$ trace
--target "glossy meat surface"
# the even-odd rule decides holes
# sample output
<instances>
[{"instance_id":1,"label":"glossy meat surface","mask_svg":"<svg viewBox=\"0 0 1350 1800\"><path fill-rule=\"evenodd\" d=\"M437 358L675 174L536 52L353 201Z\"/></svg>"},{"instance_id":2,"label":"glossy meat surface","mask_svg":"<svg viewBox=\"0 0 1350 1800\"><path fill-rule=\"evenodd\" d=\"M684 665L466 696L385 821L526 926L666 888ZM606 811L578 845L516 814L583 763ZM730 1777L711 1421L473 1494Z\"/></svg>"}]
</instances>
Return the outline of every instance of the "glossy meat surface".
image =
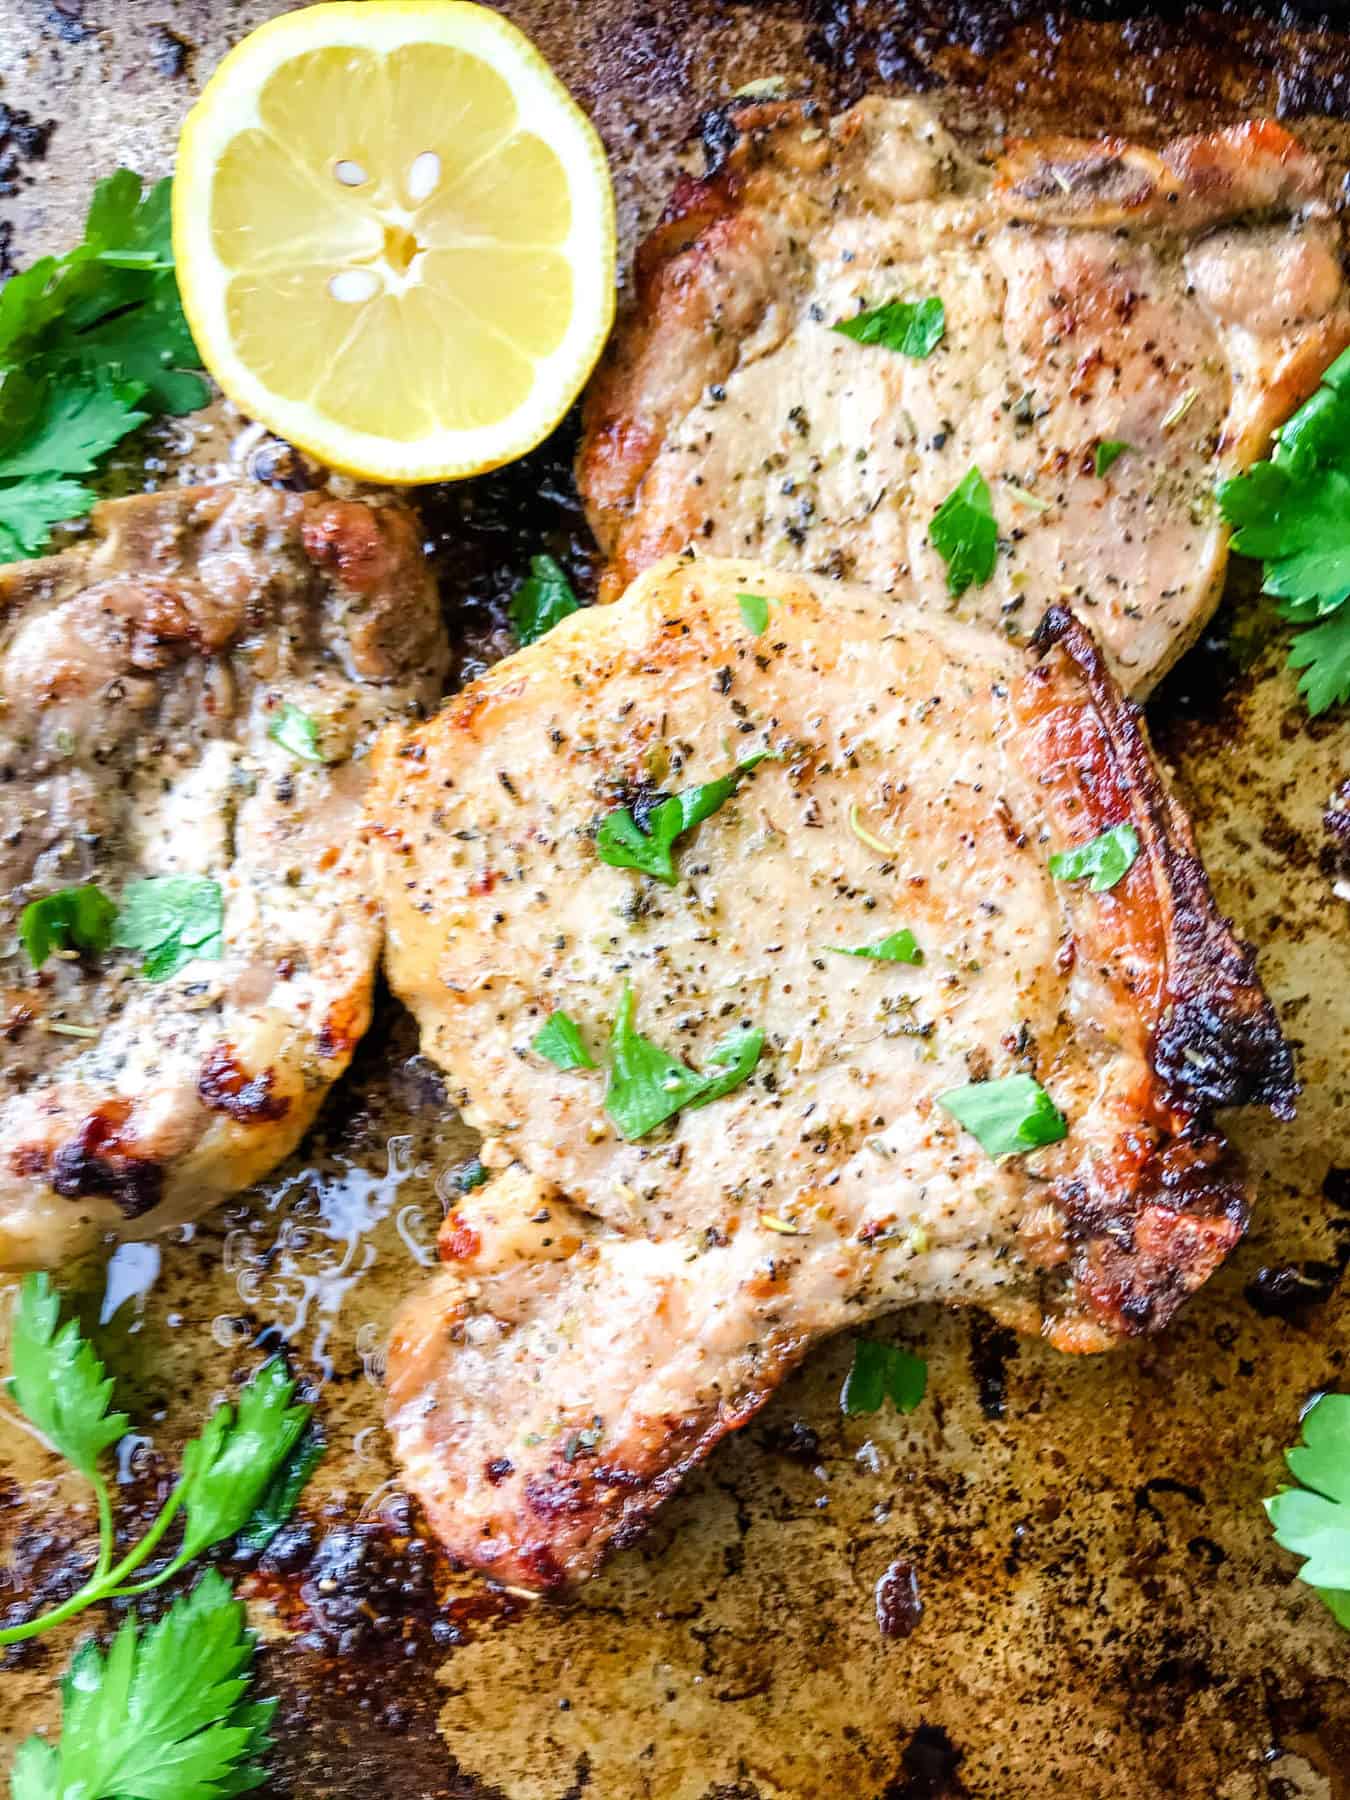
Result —
<instances>
[{"instance_id":1,"label":"glossy meat surface","mask_svg":"<svg viewBox=\"0 0 1350 1800\"><path fill-rule=\"evenodd\" d=\"M745 105L729 114L730 149L705 181L684 180L638 260L635 302L591 391L578 477L596 533L611 559L606 597L618 595L640 568L686 546L850 578L1028 639L1048 606L1067 603L1089 621L1127 691L1143 696L1193 640L1220 599L1228 541L1212 497L1217 480L1263 454L1270 430L1306 395L1350 334L1340 243L1319 163L1267 120L1147 150L1119 139L1016 141L993 171L970 160L922 102L871 98L832 121L804 104ZM955 599L927 531L935 511L973 466L988 481L1000 544L992 578ZM946 336L926 358L855 342L831 328L862 309L937 296L946 308ZM1099 450L1128 446L1099 474Z\"/></svg>"},{"instance_id":2,"label":"glossy meat surface","mask_svg":"<svg viewBox=\"0 0 1350 1800\"><path fill-rule=\"evenodd\" d=\"M426 727L381 739L370 806L389 932L388 970L496 1176L446 1220L442 1271L402 1316L390 1352L391 1429L414 1489L453 1552L532 1588L587 1573L722 1436L752 1414L816 1339L919 1298L977 1305L1075 1351L1160 1326L1240 1238L1249 1204L1240 1167L1208 1123L1211 1106L1257 1099L1289 1112L1290 1060L1247 953L1217 916L1184 819L1160 782L1137 711L1122 699L1089 635L1064 612L1050 615L1036 658L989 633L830 582L713 560L662 564L614 607L581 612L468 688ZM743 1086L629 1142L607 1116L604 1068L559 1070L533 1048L541 1024L563 1010L599 1065L626 985L640 1032L697 1070L737 1028L763 1029L764 1053ZM596 827L618 805L650 818L653 804L763 754L732 797L679 843L675 886L599 860ZM948 1090L1018 1073L1040 1081L1069 1121L1064 1141L996 1162L937 1102ZM1126 821L1139 833L1139 859L1109 893L1051 880L1049 855ZM924 954L917 965L838 955L908 928ZM769 622L757 636L741 607L745 593L766 599Z\"/></svg>"},{"instance_id":3,"label":"glossy meat surface","mask_svg":"<svg viewBox=\"0 0 1350 1800\"><path fill-rule=\"evenodd\" d=\"M355 838L374 727L415 715L439 693L447 656L435 592L409 512L251 486L219 486L140 496L99 507L92 541L50 558L0 569L0 764L0 1246L0 1268L55 1265L111 1232L141 1236L198 1213L265 1172L297 1143L366 1026L382 933L365 851ZM147 980L131 951L57 952L33 970L17 936L24 907L59 890L94 883L116 905L131 881L170 874L217 882L223 905L223 954L193 958L165 980ZM289 705L312 721L320 762L297 754L273 736Z\"/></svg>"}]
</instances>

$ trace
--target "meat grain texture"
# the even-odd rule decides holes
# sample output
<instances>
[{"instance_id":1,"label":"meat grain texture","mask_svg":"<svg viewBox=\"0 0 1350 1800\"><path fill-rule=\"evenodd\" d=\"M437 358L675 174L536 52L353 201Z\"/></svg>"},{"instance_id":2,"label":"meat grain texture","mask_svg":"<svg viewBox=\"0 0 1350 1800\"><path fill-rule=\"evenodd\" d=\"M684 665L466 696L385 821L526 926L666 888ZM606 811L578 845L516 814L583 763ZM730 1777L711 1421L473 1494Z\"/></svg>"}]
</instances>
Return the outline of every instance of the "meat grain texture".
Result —
<instances>
[{"instance_id":1,"label":"meat grain texture","mask_svg":"<svg viewBox=\"0 0 1350 1800\"><path fill-rule=\"evenodd\" d=\"M382 928L356 826L365 789L368 743L375 725L416 714L439 694L448 659L435 591L408 511L242 485L169 491L102 505L91 544L0 571L0 766L0 1246L0 1268L55 1266L112 1231L141 1237L198 1214L265 1173L298 1143L368 1023ZM220 886L224 943L159 981L144 976L139 954L58 952L33 969L16 933L24 907L58 890L94 883L116 904L132 880L171 875L201 878ZM312 722L319 761L300 756L273 735L290 706Z\"/></svg>"},{"instance_id":2,"label":"meat grain texture","mask_svg":"<svg viewBox=\"0 0 1350 1800\"><path fill-rule=\"evenodd\" d=\"M1217 914L1188 827L1153 763L1139 712L1122 698L1089 634L1066 612L1049 615L1034 656L985 630L883 602L870 591L738 562L672 560L649 572L616 607L582 612L489 672L423 728L381 739L372 807L393 987L411 1008L495 1179L459 1204L441 1235L446 1267L396 1324L389 1366L391 1427L410 1482L451 1551L517 1584L547 1588L593 1569L725 1434L747 1421L820 1337L921 1299L976 1305L1067 1350L1094 1350L1163 1324L1242 1236L1249 1202L1241 1166L1208 1122L1212 1106L1261 1100L1289 1114L1291 1061L1245 948ZM765 1032L760 1063L736 1091L630 1142L608 1115L604 1067L558 1070L533 1043L553 1012L569 1015L598 1066L626 990L639 1031L698 1070L738 1028ZM596 827L620 805L648 817L661 796L717 779L755 755L734 796L683 840L675 886L599 859ZM1041 1082L1069 1123L1063 1142L994 1161L938 1101L948 1090L1020 1073ZM1108 893L1051 879L1049 856L1125 822L1139 834L1140 856ZM923 958L909 965L845 955L908 928ZM764 630L741 607L746 592L767 602Z\"/></svg>"},{"instance_id":3,"label":"meat grain texture","mask_svg":"<svg viewBox=\"0 0 1350 1800\"><path fill-rule=\"evenodd\" d=\"M1195 639L1221 597L1229 539L1213 497L1217 479L1245 468L1350 337L1350 311L1323 168L1281 126L1263 120L1149 149L1120 140L1016 140L992 169L966 155L924 102L871 97L833 120L811 103L746 104L731 110L732 145L707 179L680 181L662 222L637 253L636 299L591 390L577 476L595 532L611 558L605 595L613 599L640 568L685 546L858 580L1027 640L1048 605L1067 604L1089 621L1126 690L1142 697ZM993 579L956 597L928 533L933 514L973 467L988 481L1000 542ZM946 335L926 357L854 341L832 328L867 309L936 297L944 303Z\"/></svg>"}]
</instances>

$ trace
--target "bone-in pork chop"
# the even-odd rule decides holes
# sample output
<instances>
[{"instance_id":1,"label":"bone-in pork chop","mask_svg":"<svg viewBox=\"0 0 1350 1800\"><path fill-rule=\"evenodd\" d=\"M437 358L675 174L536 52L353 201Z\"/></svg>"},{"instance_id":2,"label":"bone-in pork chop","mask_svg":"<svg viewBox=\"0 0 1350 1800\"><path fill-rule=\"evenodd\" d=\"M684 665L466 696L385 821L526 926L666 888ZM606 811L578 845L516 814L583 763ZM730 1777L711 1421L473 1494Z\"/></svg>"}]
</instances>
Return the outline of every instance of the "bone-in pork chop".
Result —
<instances>
[{"instance_id":1,"label":"bone-in pork chop","mask_svg":"<svg viewBox=\"0 0 1350 1800\"><path fill-rule=\"evenodd\" d=\"M1241 1167L1209 1122L1212 1106L1258 1100L1289 1112L1290 1060L1245 948L1217 915L1184 818L1160 781L1137 710L1122 699L1088 633L1064 611L1050 613L1034 655L990 633L838 583L712 560L662 564L615 606L580 612L464 690L428 725L380 740L372 799L391 977L497 1175L446 1220L442 1270L396 1325L389 1366L391 1425L411 1483L452 1551L511 1581L543 1587L590 1571L724 1434L751 1416L817 1338L918 1299L977 1304L1067 1350L1091 1350L1161 1325L1241 1237L1249 1203ZM1091 882L1051 874L1050 858L1112 832L1118 860ZM986 1108L1038 1117L1010 1141L989 1130Z\"/></svg>"},{"instance_id":2,"label":"bone-in pork chop","mask_svg":"<svg viewBox=\"0 0 1350 1800\"><path fill-rule=\"evenodd\" d=\"M1219 601L1228 539L1213 499L1216 481L1263 454L1269 432L1309 391L1350 334L1345 285L1320 165L1278 126L1264 121L1148 150L1122 142L1054 139L1014 145L993 172L968 158L920 102L868 99L833 121L802 104L751 105L734 112L734 141L708 179L681 181L664 221L638 255L635 303L591 392L578 478L595 531L611 560L605 597L619 595L639 569L685 546L855 579L1028 638L1048 605L1065 603L1090 623L1125 688L1142 696L1192 641ZM935 512L974 468L987 486L999 540L992 575L956 596L929 531ZM942 302L945 335L924 355L844 336L833 326L897 302Z\"/></svg>"},{"instance_id":3,"label":"bone-in pork chop","mask_svg":"<svg viewBox=\"0 0 1350 1800\"><path fill-rule=\"evenodd\" d=\"M91 544L0 572L0 1268L53 1265L113 1231L139 1236L198 1212L259 1176L297 1143L366 1026L382 933L366 853L356 837L375 727L414 716L439 693L447 658L436 594L408 511L250 487L221 486L135 497L99 507Z\"/></svg>"}]
</instances>

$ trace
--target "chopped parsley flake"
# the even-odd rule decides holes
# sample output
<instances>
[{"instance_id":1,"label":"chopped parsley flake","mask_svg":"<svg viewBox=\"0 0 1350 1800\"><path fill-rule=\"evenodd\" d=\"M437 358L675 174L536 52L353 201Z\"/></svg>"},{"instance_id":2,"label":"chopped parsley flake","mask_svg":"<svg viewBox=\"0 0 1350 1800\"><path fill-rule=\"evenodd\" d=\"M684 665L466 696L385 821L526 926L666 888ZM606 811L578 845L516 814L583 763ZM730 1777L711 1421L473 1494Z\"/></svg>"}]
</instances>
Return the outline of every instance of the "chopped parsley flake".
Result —
<instances>
[{"instance_id":1,"label":"chopped parsley flake","mask_svg":"<svg viewBox=\"0 0 1350 1800\"><path fill-rule=\"evenodd\" d=\"M1074 881L1090 878L1091 891L1104 892L1116 886L1137 859L1140 848L1138 834L1130 823L1122 823L1108 829L1089 841L1070 850L1052 855L1049 861L1050 873L1055 880Z\"/></svg>"},{"instance_id":2,"label":"chopped parsley flake","mask_svg":"<svg viewBox=\"0 0 1350 1800\"><path fill-rule=\"evenodd\" d=\"M30 903L22 911L19 923L20 939L33 967L40 968L54 950L77 949L100 953L110 947L117 908L96 884L86 884L59 890Z\"/></svg>"},{"instance_id":3,"label":"chopped parsley flake","mask_svg":"<svg viewBox=\"0 0 1350 1800\"><path fill-rule=\"evenodd\" d=\"M1122 440L1112 440L1106 439L1100 441L1095 449L1094 466L1096 476L1100 478L1105 476L1122 455L1134 447Z\"/></svg>"},{"instance_id":4,"label":"chopped parsley flake","mask_svg":"<svg viewBox=\"0 0 1350 1800\"><path fill-rule=\"evenodd\" d=\"M727 775L646 806L641 824L634 811L624 807L605 816L597 830L596 847L600 860L613 867L634 869L672 886L678 879L673 849L678 839L718 811L735 792L744 776L764 760L767 753L759 753L741 762Z\"/></svg>"},{"instance_id":5,"label":"chopped parsley flake","mask_svg":"<svg viewBox=\"0 0 1350 1800\"><path fill-rule=\"evenodd\" d=\"M938 1095L938 1103L977 1139L988 1155L997 1158L1030 1150L1062 1140L1067 1134L1067 1122L1043 1087L1029 1075L1019 1074L973 1084Z\"/></svg>"},{"instance_id":6,"label":"chopped parsley flake","mask_svg":"<svg viewBox=\"0 0 1350 1800\"><path fill-rule=\"evenodd\" d=\"M768 626L770 602L767 597L758 594L742 593L737 596L741 617L747 628L754 636L762 635Z\"/></svg>"},{"instance_id":7,"label":"chopped parsley flake","mask_svg":"<svg viewBox=\"0 0 1350 1800\"><path fill-rule=\"evenodd\" d=\"M268 727L268 737L301 761L320 764L326 761L319 747L316 723L313 717L291 703L286 703Z\"/></svg>"},{"instance_id":8,"label":"chopped parsley flake","mask_svg":"<svg viewBox=\"0 0 1350 1800\"><path fill-rule=\"evenodd\" d=\"M527 645L536 641L564 619L580 609L580 604L562 566L551 555L537 555L531 558L531 573L516 589L510 604L510 616L520 644Z\"/></svg>"},{"instance_id":9,"label":"chopped parsley flake","mask_svg":"<svg viewBox=\"0 0 1350 1800\"><path fill-rule=\"evenodd\" d=\"M841 1393L841 1409L849 1416L874 1413L881 1409L887 1397L901 1413L914 1412L926 1394L928 1367L926 1361L897 1346L860 1338L854 1342L853 1361Z\"/></svg>"},{"instance_id":10,"label":"chopped parsley flake","mask_svg":"<svg viewBox=\"0 0 1350 1800\"><path fill-rule=\"evenodd\" d=\"M944 337L946 326L944 302L938 297L930 297L917 301L894 300L833 324L833 330L861 344L876 345L920 359L928 357Z\"/></svg>"},{"instance_id":11,"label":"chopped parsley flake","mask_svg":"<svg viewBox=\"0 0 1350 1800\"><path fill-rule=\"evenodd\" d=\"M164 980L196 958L218 960L224 955L222 889L213 879L184 876L151 877L127 884L111 940L117 946L145 952L141 973L150 980Z\"/></svg>"},{"instance_id":12,"label":"chopped parsley flake","mask_svg":"<svg viewBox=\"0 0 1350 1800\"><path fill-rule=\"evenodd\" d=\"M911 930L904 928L881 940L877 945L847 948L831 946L824 947L827 953L867 959L916 965L923 963L924 957Z\"/></svg>"},{"instance_id":13,"label":"chopped parsley flake","mask_svg":"<svg viewBox=\"0 0 1350 1800\"><path fill-rule=\"evenodd\" d=\"M970 586L986 583L993 573L997 557L997 531L989 486L977 467L972 467L934 514L929 527L929 539L947 566L947 585L950 593L960 597Z\"/></svg>"},{"instance_id":14,"label":"chopped parsley flake","mask_svg":"<svg viewBox=\"0 0 1350 1800\"><path fill-rule=\"evenodd\" d=\"M553 1012L534 1038L532 1046L535 1052L561 1070L594 1069L596 1064L581 1038L579 1028L566 1012L559 1010Z\"/></svg>"},{"instance_id":15,"label":"chopped parsley flake","mask_svg":"<svg viewBox=\"0 0 1350 1800\"><path fill-rule=\"evenodd\" d=\"M765 1036L759 1029L742 1029L723 1040L708 1056L708 1070L700 1074L667 1054L662 1048L636 1031L634 1024L635 1003L631 988L625 985L610 1039L608 1084L605 1099L606 1111L628 1141L639 1139L681 1111L704 1106L736 1089L751 1075L759 1059Z\"/></svg>"}]
</instances>

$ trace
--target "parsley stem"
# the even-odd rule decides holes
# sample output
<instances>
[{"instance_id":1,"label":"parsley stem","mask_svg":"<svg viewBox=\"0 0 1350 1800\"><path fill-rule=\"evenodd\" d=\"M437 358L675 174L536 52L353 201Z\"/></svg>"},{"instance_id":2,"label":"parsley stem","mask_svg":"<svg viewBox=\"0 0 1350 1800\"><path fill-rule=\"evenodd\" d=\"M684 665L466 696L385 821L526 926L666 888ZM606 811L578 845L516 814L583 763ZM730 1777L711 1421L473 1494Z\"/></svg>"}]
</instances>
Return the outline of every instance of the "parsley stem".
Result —
<instances>
[{"instance_id":1,"label":"parsley stem","mask_svg":"<svg viewBox=\"0 0 1350 1800\"><path fill-rule=\"evenodd\" d=\"M180 1509L185 1495L186 1484L181 1479L176 1485L145 1535L107 1578L106 1597L131 1597L166 1577L178 1564L174 1563L159 1576L148 1582L125 1588L120 1584L148 1559Z\"/></svg>"},{"instance_id":2,"label":"parsley stem","mask_svg":"<svg viewBox=\"0 0 1350 1800\"><path fill-rule=\"evenodd\" d=\"M98 1508L100 1545L93 1580L98 1581L105 1577L110 1566L114 1547L114 1536L110 1495L106 1479L96 1470L92 1476Z\"/></svg>"},{"instance_id":3,"label":"parsley stem","mask_svg":"<svg viewBox=\"0 0 1350 1800\"><path fill-rule=\"evenodd\" d=\"M121 1590L119 1585L148 1558L180 1509L185 1486L181 1481L172 1492L146 1534L114 1568L108 1570L103 1550L94 1572L85 1583L56 1608L22 1624L0 1631L0 1646L27 1640L43 1633L102 1599L133 1596L140 1588ZM106 1483L98 1476L95 1484L100 1490L100 1513L107 1496ZM154 1585L161 1577L157 1577L147 1585Z\"/></svg>"}]
</instances>

